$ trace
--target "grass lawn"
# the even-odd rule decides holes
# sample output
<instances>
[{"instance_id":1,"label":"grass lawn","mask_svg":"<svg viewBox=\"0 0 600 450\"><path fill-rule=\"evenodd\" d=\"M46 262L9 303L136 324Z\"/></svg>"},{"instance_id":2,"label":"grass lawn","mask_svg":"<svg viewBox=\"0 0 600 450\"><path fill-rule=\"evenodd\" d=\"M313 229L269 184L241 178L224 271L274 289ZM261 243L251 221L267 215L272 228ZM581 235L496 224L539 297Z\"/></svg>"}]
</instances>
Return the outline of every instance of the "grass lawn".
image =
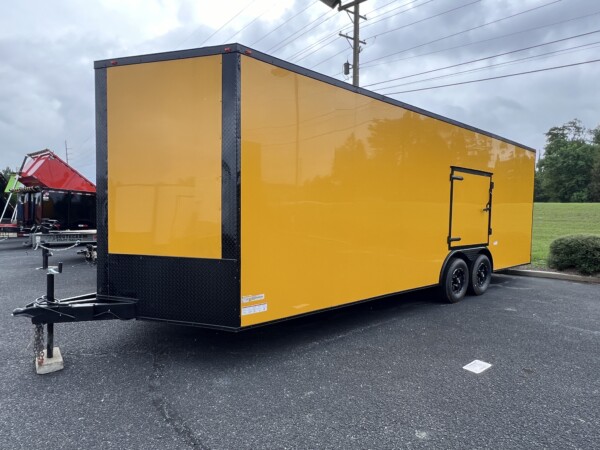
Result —
<instances>
[{"instance_id":1,"label":"grass lawn","mask_svg":"<svg viewBox=\"0 0 600 450\"><path fill-rule=\"evenodd\" d=\"M555 239L561 236L571 234L600 234L600 203L535 203L534 208L533 238L532 251L532 266L546 268L550 243Z\"/></svg>"}]
</instances>

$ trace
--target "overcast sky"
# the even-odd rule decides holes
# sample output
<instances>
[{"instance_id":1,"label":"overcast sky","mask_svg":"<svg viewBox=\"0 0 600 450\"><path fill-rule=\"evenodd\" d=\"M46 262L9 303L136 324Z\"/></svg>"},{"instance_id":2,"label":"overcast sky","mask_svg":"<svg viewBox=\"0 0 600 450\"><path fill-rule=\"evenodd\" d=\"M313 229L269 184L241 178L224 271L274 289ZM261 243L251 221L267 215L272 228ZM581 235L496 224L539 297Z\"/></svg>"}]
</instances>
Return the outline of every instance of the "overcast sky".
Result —
<instances>
[{"instance_id":1,"label":"overcast sky","mask_svg":"<svg viewBox=\"0 0 600 450\"><path fill-rule=\"evenodd\" d=\"M3 4L0 15L0 166L18 167L26 153L49 147L63 157L67 139L71 165L95 181L94 60L237 42L342 80L342 64L353 59L348 41L337 35L339 31L351 33L351 21L346 13L338 12L315 0L222 0L217 2L198 0L57 0L53 1L27 0ZM361 22L361 37L367 41L361 53L361 85L413 105L438 113L539 149L544 147L544 133L551 127L578 117L590 129L600 124L600 62L481 82L412 92L403 91L498 76L600 59L600 1L590 0L367 0L359 9L368 19ZM508 52L512 53L470 64L460 64ZM367 85L396 78L402 79L381 84ZM439 77L414 84L421 79ZM433 70L459 64L444 70Z\"/></svg>"}]
</instances>

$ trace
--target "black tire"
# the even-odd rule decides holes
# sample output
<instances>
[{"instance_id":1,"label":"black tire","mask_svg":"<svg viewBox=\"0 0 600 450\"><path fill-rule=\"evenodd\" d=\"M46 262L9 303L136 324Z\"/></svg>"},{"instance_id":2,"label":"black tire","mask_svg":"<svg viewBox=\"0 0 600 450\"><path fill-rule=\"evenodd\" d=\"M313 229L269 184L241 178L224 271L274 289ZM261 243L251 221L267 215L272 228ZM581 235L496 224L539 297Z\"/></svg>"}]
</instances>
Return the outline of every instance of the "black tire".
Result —
<instances>
[{"instance_id":1,"label":"black tire","mask_svg":"<svg viewBox=\"0 0 600 450\"><path fill-rule=\"evenodd\" d=\"M491 263L488 257L481 253L476 259L472 266L470 277L469 290L470 293L476 295L481 295L486 292L490 284L492 271Z\"/></svg>"},{"instance_id":2,"label":"black tire","mask_svg":"<svg viewBox=\"0 0 600 450\"><path fill-rule=\"evenodd\" d=\"M450 303L457 303L466 295L470 280L468 267L465 261L459 258L454 258L449 262L444 274L441 285L443 298Z\"/></svg>"}]
</instances>

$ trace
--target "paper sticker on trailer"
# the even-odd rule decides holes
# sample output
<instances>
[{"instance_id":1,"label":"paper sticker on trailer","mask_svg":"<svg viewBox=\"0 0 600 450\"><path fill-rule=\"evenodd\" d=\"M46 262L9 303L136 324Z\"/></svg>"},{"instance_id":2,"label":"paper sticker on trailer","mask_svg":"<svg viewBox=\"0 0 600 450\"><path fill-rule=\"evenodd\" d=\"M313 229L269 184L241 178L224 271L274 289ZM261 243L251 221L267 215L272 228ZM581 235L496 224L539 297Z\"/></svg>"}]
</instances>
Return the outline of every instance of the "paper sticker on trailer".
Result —
<instances>
[{"instance_id":1,"label":"paper sticker on trailer","mask_svg":"<svg viewBox=\"0 0 600 450\"><path fill-rule=\"evenodd\" d=\"M260 294L256 295L250 295L242 296L241 301L243 303L248 303L256 301L264 300L265 298L265 294Z\"/></svg>"},{"instance_id":2,"label":"paper sticker on trailer","mask_svg":"<svg viewBox=\"0 0 600 450\"><path fill-rule=\"evenodd\" d=\"M242 307L242 316L259 313L268 311L267 310L267 305L268 304L264 303L262 304L254 305L250 306Z\"/></svg>"}]
</instances>

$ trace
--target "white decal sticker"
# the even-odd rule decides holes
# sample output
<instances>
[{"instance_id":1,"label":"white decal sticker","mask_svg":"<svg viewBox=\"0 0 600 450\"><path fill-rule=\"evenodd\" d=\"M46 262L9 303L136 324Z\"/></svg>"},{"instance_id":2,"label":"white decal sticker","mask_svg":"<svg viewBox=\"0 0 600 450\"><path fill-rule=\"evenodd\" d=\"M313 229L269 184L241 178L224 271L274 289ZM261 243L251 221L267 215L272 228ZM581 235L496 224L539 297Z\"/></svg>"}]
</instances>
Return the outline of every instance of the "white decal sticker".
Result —
<instances>
[{"instance_id":1,"label":"white decal sticker","mask_svg":"<svg viewBox=\"0 0 600 450\"><path fill-rule=\"evenodd\" d=\"M479 374L490 368L492 365L488 363L479 360L475 360L463 367L466 370L474 373Z\"/></svg>"},{"instance_id":2,"label":"white decal sticker","mask_svg":"<svg viewBox=\"0 0 600 450\"><path fill-rule=\"evenodd\" d=\"M243 307L242 308L242 316L247 315L259 313L268 311L267 310L267 306L268 305L265 303L254 305Z\"/></svg>"},{"instance_id":3,"label":"white decal sticker","mask_svg":"<svg viewBox=\"0 0 600 450\"><path fill-rule=\"evenodd\" d=\"M264 300L265 298L265 294L259 294L257 295L252 295L242 296L241 300L243 304L244 303L248 303L250 302Z\"/></svg>"},{"instance_id":4,"label":"white decal sticker","mask_svg":"<svg viewBox=\"0 0 600 450\"><path fill-rule=\"evenodd\" d=\"M496 246L498 245L498 241L497 240L493 242L493 245Z\"/></svg>"}]
</instances>

